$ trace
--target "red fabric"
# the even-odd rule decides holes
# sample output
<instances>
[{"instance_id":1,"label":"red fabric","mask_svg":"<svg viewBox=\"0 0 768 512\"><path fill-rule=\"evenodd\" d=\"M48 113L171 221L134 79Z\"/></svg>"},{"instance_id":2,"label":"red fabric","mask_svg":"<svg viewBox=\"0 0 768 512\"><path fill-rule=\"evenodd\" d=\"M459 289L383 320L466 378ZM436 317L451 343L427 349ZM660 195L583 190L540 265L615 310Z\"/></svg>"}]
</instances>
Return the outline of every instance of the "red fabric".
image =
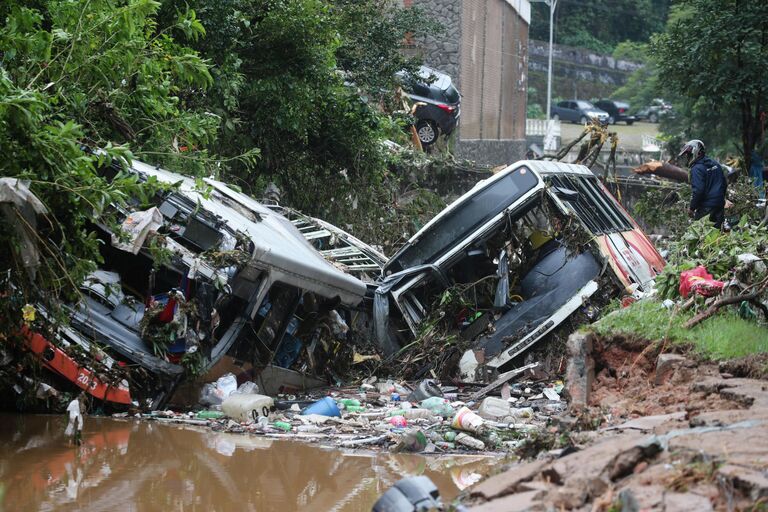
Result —
<instances>
[{"instance_id":1,"label":"red fabric","mask_svg":"<svg viewBox=\"0 0 768 512\"><path fill-rule=\"evenodd\" d=\"M680 282L679 289L680 295L684 298L688 298L692 293L707 297L711 297L720 293L724 285L722 281L715 280L712 275L707 272L706 268L701 265L691 270L683 271L680 275Z\"/></svg>"},{"instance_id":2,"label":"red fabric","mask_svg":"<svg viewBox=\"0 0 768 512\"><path fill-rule=\"evenodd\" d=\"M175 299L170 299L164 308L157 316L157 320L163 323L169 323L173 320L174 312L177 302Z\"/></svg>"}]
</instances>

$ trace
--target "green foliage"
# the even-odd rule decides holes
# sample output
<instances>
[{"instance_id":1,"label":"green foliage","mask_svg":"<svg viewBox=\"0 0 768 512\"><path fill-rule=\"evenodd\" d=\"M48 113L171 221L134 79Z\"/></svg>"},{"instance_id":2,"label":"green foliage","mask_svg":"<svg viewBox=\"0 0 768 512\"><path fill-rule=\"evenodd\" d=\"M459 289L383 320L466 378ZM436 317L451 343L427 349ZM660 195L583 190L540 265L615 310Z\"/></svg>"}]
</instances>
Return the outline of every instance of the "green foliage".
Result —
<instances>
[{"instance_id":1,"label":"green foliage","mask_svg":"<svg viewBox=\"0 0 768 512\"><path fill-rule=\"evenodd\" d=\"M646 42L651 35L663 29L669 8L670 0L615 0L609 3L596 0L559 0L555 14L555 39L557 43L588 48L597 51L610 54L616 45L625 41ZM531 39L548 40L549 34L549 7L543 3L532 3Z\"/></svg>"},{"instance_id":2,"label":"green foliage","mask_svg":"<svg viewBox=\"0 0 768 512\"><path fill-rule=\"evenodd\" d=\"M691 224L689 228L678 241L672 244L670 252L669 261L678 264L689 262L699 265L704 265L711 274L717 279L729 279L732 270L738 265L737 257L741 254L748 253L760 257L768 257L768 228L749 225L746 221L729 232L724 232L712 226L708 219L704 218Z\"/></svg>"},{"instance_id":3,"label":"green foliage","mask_svg":"<svg viewBox=\"0 0 768 512\"><path fill-rule=\"evenodd\" d=\"M391 93L395 85L395 73L404 70L415 72L421 64L421 59L414 57L407 57L401 50L402 41L414 38L416 34L435 34L440 32L441 26L430 18L416 6L404 9L397 3L387 0L330 0L331 13L340 36L340 44L336 51L337 66L345 72L347 79L364 92L366 96L377 101L387 101L391 99Z\"/></svg>"},{"instance_id":4,"label":"green foliage","mask_svg":"<svg viewBox=\"0 0 768 512\"><path fill-rule=\"evenodd\" d=\"M687 213L691 195L690 187L686 185L670 185L657 188L646 188L633 207L633 215L644 223L648 229L661 228L671 239L676 239L685 232L690 223Z\"/></svg>"},{"instance_id":5,"label":"green foliage","mask_svg":"<svg viewBox=\"0 0 768 512\"><path fill-rule=\"evenodd\" d=\"M0 9L6 21L0 30L0 49L3 55L2 64L15 84L42 94L52 116L64 122L74 120L83 127L83 139L96 148L111 143L130 143L136 155L151 155L150 159L160 163L172 163L175 169L195 173L205 172L205 152L199 150L216 136L219 122L217 117L189 108L188 98L203 94L213 81L206 62L191 49L177 43L171 35L175 30L193 40L206 34L194 11L185 9L174 13L167 26L158 24L157 12L160 4L152 0L129 0L118 2L107 0L80 0L64 2L50 0L38 2L37 9L12 4Z\"/></svg>"},{"instance_id":6,"label":"green foliage","mask_svg":"<svg viewBox=\"0 0 768 512\"><path fill-rule=\"evenodd\" d=\"M661 83L680 95L690 130L694 131L701 126L730 128L738 125L739 143L748 168L750 153L761 135L761 114L765 107L765 92L768 87L768 76L763 72L768 66L768 4L738 0L686 0L681 2L682 10L665 32L654 39L653 46ZM713 132L723 134L721 130L714 129Z\"/></svg>"},{"instance_id":7,"label":"green foliage","mask_svg":"<svg viewBox=\"0 0 768 512\"><path fill-rule=\"evenodd\" d=\"M223 170L225 178L242 186L243 190L258 197L271 180L284 192L280 200L301 210L343 225L373 223L391 192L387 166L387 155L380 140L402 136L402 122L384 115L379 106L391 96L395 70L415 66L399 52L405 33L422 33L434 25L425 21L420 10L401 10L391 2L379 0L199 0L189 3L206 23L207 37L189 43L213 63L213 90L199 101L222 119L222 130L214 145L216 152L231 157L252 148L258 147L262 158L254 168L233 161ZM170 12L186 3L169 0L163 10Z\"/></svg>"},{"instance_id":8,"label":"green foliage","mask_svg":"<svg viewBox=\"0 0 768 512\"><path fill-rule=\"evenodd\" d=\"M617 44L612 53L612 57L617 60L625 60L640 63L645 63L648 59L648 46L645 42L629 41L624 41L618 44Z\"/></svg>"},{"instance_id":9,"label":"green foliage","mask_svg":"<svg viewBox=\"0 0 768 512\"><path fill-rule=\"evenodd\" d=\"M57 297L73 295L85 275L95 269L95 261L100 261L97 238L90 229L91 221L114 223L114 210L107 208L110 204L124 204L128 198L144 199L156 188L151 184L139 184L135 177L121 173L109 183L97 174L97 168L109 164L112 158L131 156L123 149L106 145L102 155L86 154L79 148L84 132L78 124L58 120L45 95L36 91L17 87L5 71L0 70L0 152L4 157L0 163L0 175L29 181L30 188L43 202L50 214L35 230L24 223L19 224L39 246L42 261L34 280L22 262L18 234L11 229L0 230L0 244L11 249L1 253L0 268L9 272L3 279L0 306L0 317L17 319L19 312L14 310L19 302L34 303L41 300L56 308ZM4 218L3 223L16 222L20 220Z\"/></svg>"},{"instance_id":10,"label":"green foliage","mask_svg":"<svg viewBox=\"0 0 768 512\"><path fill-rule=\"evenodd\" d=\"M160 187L154 178L142 183L125 172L108 181L97 172L117 158L122 164L136 155L146 155L156 163L166 162L181 172L202 173L212 169L210 158L202 148L217 135L219 118L191 107L188 98L203 95L213 81L206 62L191 49L177 43L172 36L175 31L193 40L206 34L195 12L185 8L173 13L167 25L158 24L158 3L151 0L87 0L22 2L11 0L0 6L0 152L0 175L29 181L30 190L41 199L49 213L35 231L23 225L40 249L42 263L34 277L21 260L20 231L1 230L0 243L12 248L0 256L0 269L9 271L3 282L2 318L18 318L17 303L43 303L55 314L62 299L73 299L83 278L100 263L99 242L93 229L93 221L110 226L118 225L117 210L109 206L144 205ZM84 151L83 145L104 150L97 155Z\"/></svg>"},{"instance_id":11,"label":"green foliage","mask_svg":"<svg viewBox=\"0 0 768 512\"><path fill-rule=\"evenodd\" d=\"M693 346L695 351L705 357L715 360L741 357L752 354L768 352L768 329L741 318L734 313L729 312L713 317L690 329L682 325L694 315L693 311L675 312L666 309L658 302L651 300L642 300L604 317L592 326L601 335L622 334L630 334L654 341L664 341Z\"/></svg>"},{"instance_id":12,"label":"green foliage","mask_svg":"<svg viewBox=\"0 0 768 512\"><path fill-rule=\"evenodd\" d=\"M530 101L527 105L527 112L526 117L530 119L546 119L546 114L543 109L541 105L537 103L530 103Z\"/></svg>"}]
</instances>

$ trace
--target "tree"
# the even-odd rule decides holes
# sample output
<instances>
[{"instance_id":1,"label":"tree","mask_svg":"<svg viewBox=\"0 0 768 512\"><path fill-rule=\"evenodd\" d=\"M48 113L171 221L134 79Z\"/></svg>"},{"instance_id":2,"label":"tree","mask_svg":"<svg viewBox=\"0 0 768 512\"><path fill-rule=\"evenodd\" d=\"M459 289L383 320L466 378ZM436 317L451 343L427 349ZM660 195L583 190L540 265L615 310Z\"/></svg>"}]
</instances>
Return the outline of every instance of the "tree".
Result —
<instances>
[{"instance_id":1,"label":"tree","mask_svg":"<svg viewBox=\"0 0 768 512\"><path fill-rule=\"evenodd\" d=\"M729 122L735 122L739 128L741 149L747 169L750 164L752 150L761 139L768 84L768 4L743 0L683 0L683 15L671 24L667 31L654 39L653 46L659 71L659 79L663 85L679 93L686 109L692 116L691 120L694 131L697 125L712 125L727 126Z\"/></svg>"},{"instance_id":2,"label":"tree","mask_svg":"<svg viewBox=\"0 0 768 512\"><path fill-rule=\"evenodd\" d=\"M603 53L610 53L617 44L624 41L646 42L651 35L663 29L669 7L669 0L616 0L609 2L597 0L559 0L556 11L555 38L557 43L566 45L584 47ZM547 40L549 31L549 8L543 3L532 3L531 39Z\"/></svg>"},{"instance_id":3,"label":"tree","mask_svg":"<svg viewBox=\"0 0 768 512\"><path fill-rule=\"evenodd\" d=\"M404 12L391 1L377 0L167 0L163 10L169 15L189 3L206 23L207 37L188 42L212 63L214 81L211 93L198 99L201 107L211 110L223 120L222 131L215 144L217 153L235 155L255 146L261 150L261 157L255 169L235 164L225 169L226 176L257 197L271 180L283 191L282 200L290 205L338 223L351 223L360 219L360 210L373 213L377 208L373 202L387 173L386 153L381 144L382 139L396 137L400 129L380 108L382 98L393 93L394 72L409 64L399 51L406 34L430 25L419 22L420 10Z\"/></svg>"},{"instance_id":4,"label":"tree","mask_svg":"<svg viewBox=\"0 0 768 512\"><path fill-rule=\"evenodd\" d=\"M174 169L196 174L212 169L204 146L217 135L219 119L209 113L191 108L189 98L204 95L212 80L207 64L195 51L176 42L171 34L180 32L191 38L205 34L193 11L179 10L168 25L158 24L158 3L150 0L39 0L32 2L8 0L0 6L0 112L0 176L28 180L31 191L43 201L50 215L34 234L43 258L34 280L29 279L19 255L19 238L9 229L0 230L0 244L12 250L0 252L0 270L9 271L0 284L0 319L16 319L17 312L12 312L15 299L33 303L49 298L49 304L58 305L58 298L76 293L83 278L94 269L100 258L93 222L115 226L118 214L110 205L124 205L130 200L141 206L158 187L152 180L141 183L134 177L121 173L109 181L97 171L116 157L131 159L130 149L156 163L171 162ZM82 149L83 144L106 151L97 155Z\"/></svg>"}]
</instances>

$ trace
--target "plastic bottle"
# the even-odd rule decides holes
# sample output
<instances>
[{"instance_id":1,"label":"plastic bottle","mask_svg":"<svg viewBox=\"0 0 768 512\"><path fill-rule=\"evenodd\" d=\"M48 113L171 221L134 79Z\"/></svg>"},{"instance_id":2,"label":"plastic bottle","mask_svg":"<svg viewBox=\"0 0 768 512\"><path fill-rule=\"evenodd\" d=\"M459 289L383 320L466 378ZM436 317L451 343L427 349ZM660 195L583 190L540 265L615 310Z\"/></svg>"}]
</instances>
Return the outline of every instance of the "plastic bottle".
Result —
<instances>
[{"instance_id":1,"label":"plastic bottle","mask_svg":"<svg viewBox=\"0 0 768 512\"><path fill-rule=\"evenodd\" d=\"M345 399L340 399L336 401L338 402L336 403L344 405L346 409L350 406L355 406L359 407L361 405L360 401L356 399L352 399L344 398Z\"/></svg>"},{"instance_id":2,"label":"plastic bottle","mask_svg":"<svg viewBox=\"0 0 768 512\"><path fill-rule=\"evenodd\" d=\"M348 412L352 413L353 412L361 412L365 410L365 407L360 405L349 405L345 406L345 408Z\"/></svg>"},{"instance_id":3,"label":"plastic bottle","mask_svg":"<svg viewBox=\"0 0 768 512\"><path fill-rule=\"evenodd\" d=\"M403 410L401 415L408 419L431 419L435 417L435 413L431 410L418 408Z\"/></svg>"},{"instance_id":4,"label":"plastic bottle","mask_svg":"<svg viewBox=\"0 0 768 512\"><path fill-rule=\"evenodd\" d=\"M471 436L465 433L459 433L456 437L456 442L463 445L474 449L481 450L485 450L485 445L482 441Z\"/></svg>"},{"instance_id":5,"label":"plastic bottle","mask_svg":"<svg viewBox=\"0 0 768 512\"><path fill-rule=\"evenodd\" d=\"M220 419L226 415L220 411L203 410L196 413L196 418L201 419Z\"/></svg>"},{"instance_id":6,"label":"plastic bottle","mask_svg":"<svg viewBox=\"0 0 768 512\"><path fill-rule=\"evenodd\" d=\"M274 427L287 432L291 431L292 427L292 425L286 422L278 421L277 421L272 424L273 428Z\"/></svg>"},{"instance_id":7,"label":"plastic bottle","mask_svg":"<svg viewBox=\"0 0 768 512\"><path fill-rule=\"evenodd\" d=\"M274 402L272 398L267 396L256 394L233 394L226 398L222 404L222 411L229 417L235 420L242 421L258 421L259 417L264 416L268 416L270 411L274 406Z\"/></svg>"},{"instance_id":8,"label":"plastic bottle","mask_svg":"<svg viewBox=\"0 0 768 512\"><path fill-rule=\"evenodd\" d=\"M510 415L510 406L507 400L494 397L486 397L481 403L477 413L481 417L489 419L498 419Z\"/></svg>"},{"instance_id":9,"label":"plastic bottle","mask_svg":"<svg viewBox=\"0 0 768 512\"><path fill-rule=\"evenodd\" d=\"M421 401L421 408L427 409L431 410L434 414L447 418L453 416L455 411L451 405L444 398L438 397L431 397Z\"/></svg>"}]
</instances>

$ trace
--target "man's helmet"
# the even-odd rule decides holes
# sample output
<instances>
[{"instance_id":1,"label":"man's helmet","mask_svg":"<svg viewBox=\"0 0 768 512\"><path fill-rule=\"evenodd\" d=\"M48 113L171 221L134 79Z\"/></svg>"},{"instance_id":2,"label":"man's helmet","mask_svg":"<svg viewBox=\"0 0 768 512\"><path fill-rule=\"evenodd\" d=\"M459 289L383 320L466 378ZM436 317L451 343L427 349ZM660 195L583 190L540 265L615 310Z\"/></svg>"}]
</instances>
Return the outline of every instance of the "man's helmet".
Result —
<instances>
[{"instance_id":1,"label":"man's helmet","mask_svg":"<svg viewBox=\"0 0 768 512\"><path fill-rule=\"evenodd\" d=\"M694 139L687 142L682 148L678 156L678 159L683 158L684 163L689 166L705 154L705 147L703 141L696 139Z\"/></svg>"}]
</instances>

